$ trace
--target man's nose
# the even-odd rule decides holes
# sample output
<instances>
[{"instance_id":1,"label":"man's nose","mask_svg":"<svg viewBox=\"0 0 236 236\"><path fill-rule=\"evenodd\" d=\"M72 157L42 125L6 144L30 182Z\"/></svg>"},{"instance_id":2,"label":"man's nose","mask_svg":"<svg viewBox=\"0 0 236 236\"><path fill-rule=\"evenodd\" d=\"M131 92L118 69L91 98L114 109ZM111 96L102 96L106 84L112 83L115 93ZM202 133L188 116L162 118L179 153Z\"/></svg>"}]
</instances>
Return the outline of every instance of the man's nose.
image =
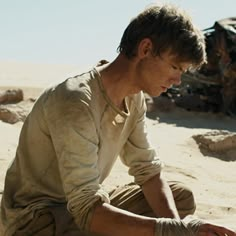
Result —
<instances>
[{"instance_id":1,"label":"man's nose","mask_svg":"<svg viewBox=\"0 0 236 236\"><path fill-rule=\"evenodd\" d=\"M180 85L181 83L181 75L183 74L178 74L180 75L176 75L173 79L172 77L171 83L172 81L172 84L176 85Z\"/></svg>"}]
</instances>

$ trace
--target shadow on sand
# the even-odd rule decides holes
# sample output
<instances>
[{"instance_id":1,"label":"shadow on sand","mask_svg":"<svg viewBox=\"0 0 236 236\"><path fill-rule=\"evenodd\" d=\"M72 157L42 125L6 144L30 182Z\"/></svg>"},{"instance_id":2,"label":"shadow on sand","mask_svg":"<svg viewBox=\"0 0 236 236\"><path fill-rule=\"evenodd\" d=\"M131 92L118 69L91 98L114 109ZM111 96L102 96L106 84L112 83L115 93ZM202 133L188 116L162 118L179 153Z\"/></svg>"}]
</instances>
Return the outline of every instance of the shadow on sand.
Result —
<instances>
[{"instance_id":1,"label":"shadow on sand","mask_svg":"<svg viewBox=\"0 0 236 236\"><path fill-rule=\"evenodd\" d=\"M195 112L189 111L179 108L174 108L173 110L164 112L156 110L156 111L147 112L147 117L151 119L156 120L161 123L172 124L178 127L194 128L205 129L226 130L230 132L236 132L236 119L221 113Z\"/></svg>"}]
</instances>

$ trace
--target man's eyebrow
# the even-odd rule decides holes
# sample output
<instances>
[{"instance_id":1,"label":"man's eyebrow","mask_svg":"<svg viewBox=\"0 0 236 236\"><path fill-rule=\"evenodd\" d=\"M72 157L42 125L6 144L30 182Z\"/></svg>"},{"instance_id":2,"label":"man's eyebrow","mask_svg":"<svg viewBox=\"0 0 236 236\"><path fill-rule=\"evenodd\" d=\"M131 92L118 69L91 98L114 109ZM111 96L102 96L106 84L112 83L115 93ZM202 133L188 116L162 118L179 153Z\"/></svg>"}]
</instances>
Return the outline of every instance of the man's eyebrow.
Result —
<instances>
[{"instance_id":1,"label":"man's eyebrow","mask_svg":"<svg viewBox=\"0 0 236 236\"><path fill-rule=\"evenodd\" d=\"M173 64L171 65L182 72L185 72L187 70L184 70L181 66L176 63L177 64Z\"/></svg>"},{"instance_id":2,"label":"man's eyebrow","mask_svg":"<svg viewBox=\"0 0 236 236\"><path fill-rule=\"evenodd\" d=\"M179 64L176 65L176 66L181 72L185 73L189 68L189 67L185 69Z\"/></svg>"}]
</instances>

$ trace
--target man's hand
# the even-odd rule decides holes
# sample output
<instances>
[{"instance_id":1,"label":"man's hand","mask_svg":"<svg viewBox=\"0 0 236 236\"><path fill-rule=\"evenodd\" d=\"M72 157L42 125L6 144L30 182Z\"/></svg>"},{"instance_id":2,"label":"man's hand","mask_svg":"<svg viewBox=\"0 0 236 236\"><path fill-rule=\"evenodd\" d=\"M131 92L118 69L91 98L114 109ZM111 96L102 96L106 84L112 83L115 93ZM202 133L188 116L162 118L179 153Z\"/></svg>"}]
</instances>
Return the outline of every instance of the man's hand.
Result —
<instances>
[{"instance_id":1,"label":"man's hand","mask_svg":"<svg viewBox=\"0 0 236 236\"><path fill-rule=\"evenodd\" d=\"M236 232L233 231L224 227L218 225L214 225L209 223L203 223L199 228L198 235L196 236L236 236Z\"/></svg>"}]
</instances>

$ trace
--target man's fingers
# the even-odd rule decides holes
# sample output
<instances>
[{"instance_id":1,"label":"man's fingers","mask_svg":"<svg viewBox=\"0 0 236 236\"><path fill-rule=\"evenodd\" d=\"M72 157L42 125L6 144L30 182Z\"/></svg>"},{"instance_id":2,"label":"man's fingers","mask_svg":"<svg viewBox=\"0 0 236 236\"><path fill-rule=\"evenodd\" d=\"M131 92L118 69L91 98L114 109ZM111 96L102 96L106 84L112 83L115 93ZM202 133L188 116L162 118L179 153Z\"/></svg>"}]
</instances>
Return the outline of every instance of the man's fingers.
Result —
<instances>
[{"instance_id":1,"label":"man's fingers","mask_svg":"<svg viewBox=\"0 0 236 236\"><path fill-rule=\"evenodd\" d=\"M236 236L236 232L234 231L221 226L219 226L208 224L208 229L209 229L215 233L216 234L215 236L217 235L222 236Z\"/></svg>"}]
</instances>

